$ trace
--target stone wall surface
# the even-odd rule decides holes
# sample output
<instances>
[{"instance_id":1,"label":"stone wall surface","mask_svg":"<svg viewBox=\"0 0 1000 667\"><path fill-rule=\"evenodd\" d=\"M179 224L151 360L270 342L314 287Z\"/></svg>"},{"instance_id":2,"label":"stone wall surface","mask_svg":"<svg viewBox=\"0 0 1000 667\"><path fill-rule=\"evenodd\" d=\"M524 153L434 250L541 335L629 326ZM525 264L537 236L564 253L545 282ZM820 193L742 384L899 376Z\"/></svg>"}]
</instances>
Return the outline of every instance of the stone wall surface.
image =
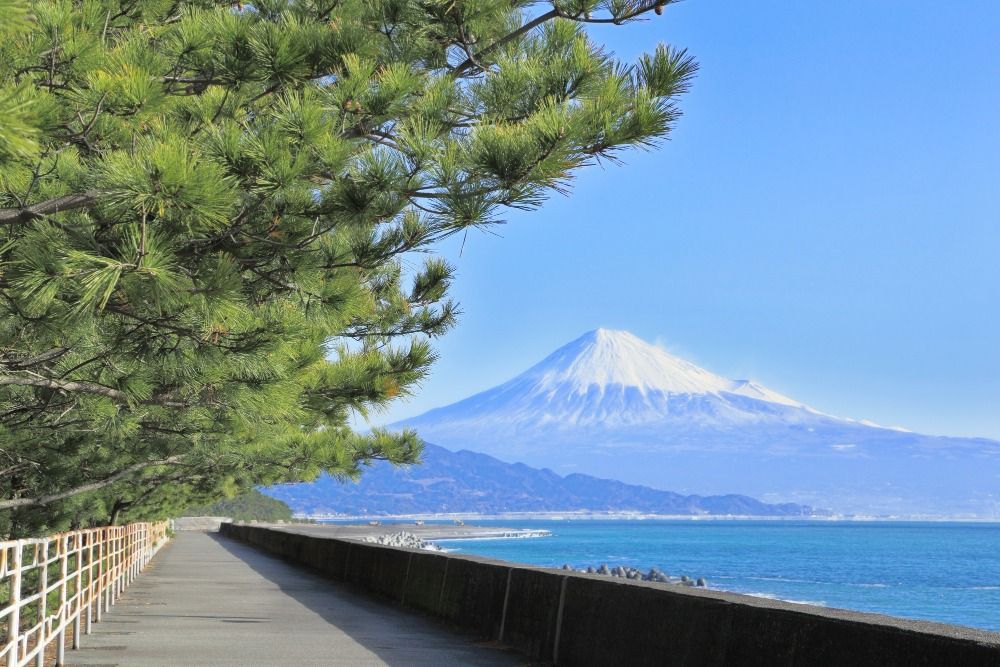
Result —
<instances>
[{"instance_id":1,"label":"stone wall surface","mask_svg":"<svg viewBox=\"0 0 1000 667\"><path fill-rule=\"evenodd\" d=\"M1000 665L1000 634L969 628L780 602L738 595L525 566L475 557L451 555L298 534L272 527L222 524L221 533L398 604L438 618L479 638L508 644L532 658L567 666L654 666L895 667L942 666L993 667Z\"/></svg>"}]
</instances>

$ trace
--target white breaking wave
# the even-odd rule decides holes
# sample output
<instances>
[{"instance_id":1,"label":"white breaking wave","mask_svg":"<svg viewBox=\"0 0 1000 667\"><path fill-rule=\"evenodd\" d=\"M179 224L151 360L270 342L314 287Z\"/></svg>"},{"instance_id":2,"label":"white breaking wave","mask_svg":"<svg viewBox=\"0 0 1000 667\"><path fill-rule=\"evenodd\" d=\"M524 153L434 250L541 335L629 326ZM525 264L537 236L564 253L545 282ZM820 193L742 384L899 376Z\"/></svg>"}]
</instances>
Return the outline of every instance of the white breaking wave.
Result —
<instances>
[{"instance_id":1,"label":"white breaking wave","mask_svg":"<svg viewBox=\"0 0 1000 667\"><path fill-rule=\"evenodd\" d=\"M799 600L783 598L771 593L742 593L745 595L772 600L776 600L792 604L807 605L823 607L827 606L826 601Z\"/></svg>"}]
</instances>

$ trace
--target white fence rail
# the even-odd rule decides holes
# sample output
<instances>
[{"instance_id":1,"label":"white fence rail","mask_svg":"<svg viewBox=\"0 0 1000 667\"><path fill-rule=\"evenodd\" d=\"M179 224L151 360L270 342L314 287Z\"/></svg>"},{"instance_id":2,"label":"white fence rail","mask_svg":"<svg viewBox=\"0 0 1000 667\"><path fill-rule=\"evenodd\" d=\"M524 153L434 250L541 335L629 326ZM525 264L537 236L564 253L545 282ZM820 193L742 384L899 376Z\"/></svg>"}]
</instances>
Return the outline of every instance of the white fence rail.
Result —
<instances>
[{"instance_id":1,"label":"white fence rail","mask_svg":"<svg viewBox=\"0 0 1000 667\"><path fill-rule=\"evenodd\" d=\"M56 665L64 665L68 631L73 649L79 648L81 632L90 635L92 622L98 622L166 540L166 522L87 529L40 538L0 542L0 637L0 666L19 667L34 663L38 667L44 667L47 647L54 643Z\"/></svg>"}]
</instances>

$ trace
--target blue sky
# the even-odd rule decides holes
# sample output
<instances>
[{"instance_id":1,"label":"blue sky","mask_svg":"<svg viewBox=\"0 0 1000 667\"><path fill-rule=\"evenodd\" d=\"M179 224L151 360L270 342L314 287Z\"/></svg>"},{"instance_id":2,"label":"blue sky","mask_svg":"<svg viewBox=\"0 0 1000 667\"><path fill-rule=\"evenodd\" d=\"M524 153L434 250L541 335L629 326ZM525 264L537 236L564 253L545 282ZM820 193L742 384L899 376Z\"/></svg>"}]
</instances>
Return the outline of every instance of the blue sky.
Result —
<instances>
[{"instance_id":1,"label":"blue sky","mask_svg":"<svg viewBox=\"0 0 1000 667\"><path fill-rule=\"evenodd\" d=\"M1000 60L996 40L1000 3L873 0L836 2L686 0L648 22L592 32L621 58L631 60L660 41L690 49L702 66L692 91L681 103L685 113L671 139L657 151L629 153L623 166L592 167L579 175L571 197L554 196L539 212L511 215L498 234L470 234L460 255L455 242L443 249L459 270L454 293L464 312L460 325L437 344L442 357L420 394L377 420L387 422L457 400L506 380L580 334L597 326L625 329L724 376L754 379L827 412L932 433L1000 437Z\"/></svg>"}]
</instances>

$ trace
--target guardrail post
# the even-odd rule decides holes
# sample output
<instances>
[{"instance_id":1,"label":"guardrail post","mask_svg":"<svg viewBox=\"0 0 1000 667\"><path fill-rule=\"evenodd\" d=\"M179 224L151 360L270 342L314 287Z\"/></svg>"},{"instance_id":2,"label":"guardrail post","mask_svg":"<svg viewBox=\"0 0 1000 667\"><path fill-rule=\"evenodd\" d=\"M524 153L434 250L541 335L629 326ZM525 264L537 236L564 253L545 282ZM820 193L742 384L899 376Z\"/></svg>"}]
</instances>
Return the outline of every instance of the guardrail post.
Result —
<instances>
[{"instance_id":1,"label":"guardrail post","mask_svg":"<svg viewBox=\"0 0 1000 667\"><path fill-rule=\"evenodd\" d=\"M107 529L108 533L108 563L107 568L108 572L107 591L107 598L105 610L109 611L116 601L115 597L117 581L117 570L116 566L117 552L117 531L113 527Z\"/></svg>"},{"instance_id":2,"label":"guardrail post","mask_svg":"<svg viewBox=\"0 0 1000 667\"><path fill-rule=\"evenodd\" d=\"M131 584L131 535L132 531L128 526L123 529L123 572L122 576L123 584L122 589Z\"/></svg>"},{"instance_id":3,"label":"guardrail post","mask_svg":"<svg viewBox=\"0 0 1000 667\"><path fill-rule=\"evenodd\" d=\"M105 546L106 542L103 538L104 529L97 529L94 536L99 536L97 545L98 549L97 560L97 576L95 593L96 603L96 622L102 621L102 614L104 587L104 574L105 568L104 564L105 558Z\"/></svg>"},{"instance_id":4,"label":"guardrail post","mask_svg":"<svg viewBox=\"0 0 1000 667\"><path fill-rule=\"evenodd\" d=\"M123 595L124 589L129 582L128 569L128 544L129 540L128 530L125 526L120 529L121 552L120 561L120 571L119 598Z\"/></svg>"},{"instance_id":5,"label":"guardrail post","mask_svg":"<svg viewBox=\"0 0 1000 667\"><path fill-rule=\"evenodd\" d=\"M20 605L22 582L23 542L19 541L13 547L14 553L11 573L10 598L12 609L8 619L8 640L13 640L7 662L9 667L17 667L19 660L20 642L16 641L19 636L20 612Z\"/></svg>"},{"instance_id":6,"label":"guardrail post","mask_svg":"<svg viewBox=\"0 0 1000 667\"><path fill-rule=\"evenodd\" d=\"M105 610L107 613L115 603L116 569L116 559L117 555L116 532L114 528L107 528L107 554L108 552L107 563L106 601Z\"/></svg>"},{"instance_id":7,"label":"guardrail post","mask_svg":"<svg viewBox=\"0 0 1000 667\"><path fill-rule=\"evenodd\" d=\"M134 578L134 529L130 527L126 529L126 542L127 546L126 555L126 560L127 584L130 586Z\"/></svg>"},{"instance_id":8,"label":"guardrail post","mask_svg":"<svg viewBox=\"0 0 1000 667\"><path fill-rule=\"evenodd\" d=\"M38 605L38 631L37 644L39 648L36 658L36 667L45 667L46 624L47 610L48 576L48 561L49 541L45 540L41 545L36 545L36 567L38 567L38 590L39 596Z\"/></svg>"},{"instance_id":9,"label":"guardrail post","mask_svg":"<svg viewBox=\"0 0 1000 667\"><path fill-rule=\"evenodd\" d=\"M113 604L116 604L121 595L123 588L123 567L124 545L123 531L120 527L115 530L115 578Z\"/></svg>"},{"instance_id":10,"label":"guardrail post","mask_svg":"<svg viewBox=\"0 0 1000 667\"><path fill-rule=\"evenodd\" d=\"M84 630L87 635L90 635L92 631L92 616L95 612L94 606L95 602L94 560L94 551L93 546L95 531L91 530L86 532L87 546L88 551L87 560L87 594L86 598L87 606L87 611Z\"/></svg>"},{"instance_id":11,"label":"guardrail post","mask_svg":"<svg viewBox=\"0 0 1000 667\"><path fill-rule=\"evenodd\" d=\"M60 628L56 637L56 665L62 667L65 663L65 649L66 627L69 620L70 612L67 608L67 588L69 583L68 560L69 556L70 536L66 535L60 538L59 547L61 551L59 607L58 622ZM78 628L78 622L74 622L74 628Z\"/></svg>"},{"instance_id":12,"label":"guardrail post","mask_svg":"<svg viewBox=\"0 0 1000 667\"><path fill-rule=\"evenodd\" d=\"M119 585L118 588L118 596L120 599L128 582L128 569L127 565L128 545L128 533L127 528L121 527L119 531L120 535Z\"/></svg>"},{"instance_id":13,"label":"guardrail post","mask_svg":"<svg viewBox=\"0 0 1000 667\"><path fill-rule=\"evenodd\" d=\"M124 558L125 566L125 584L130 585L132 581L132 558L133 536L134 532L131 527L129 527L124 529L125 536L124 538L126 546Z\"/></svg>"},{"instance_id":14,"label":"guardrail post","mask_svg":"<svg viewBox=\"0 0 1000 667\"><path fill-rule=\"evenodd\" d=\"M84 533L78 533L74 540L76 559L76 584L75 588L77 601L74 622L71 647L75 650L79 648L81 629L83 622L85 596L83 588L83 543Z\"/></svg>"}]
</instances>

